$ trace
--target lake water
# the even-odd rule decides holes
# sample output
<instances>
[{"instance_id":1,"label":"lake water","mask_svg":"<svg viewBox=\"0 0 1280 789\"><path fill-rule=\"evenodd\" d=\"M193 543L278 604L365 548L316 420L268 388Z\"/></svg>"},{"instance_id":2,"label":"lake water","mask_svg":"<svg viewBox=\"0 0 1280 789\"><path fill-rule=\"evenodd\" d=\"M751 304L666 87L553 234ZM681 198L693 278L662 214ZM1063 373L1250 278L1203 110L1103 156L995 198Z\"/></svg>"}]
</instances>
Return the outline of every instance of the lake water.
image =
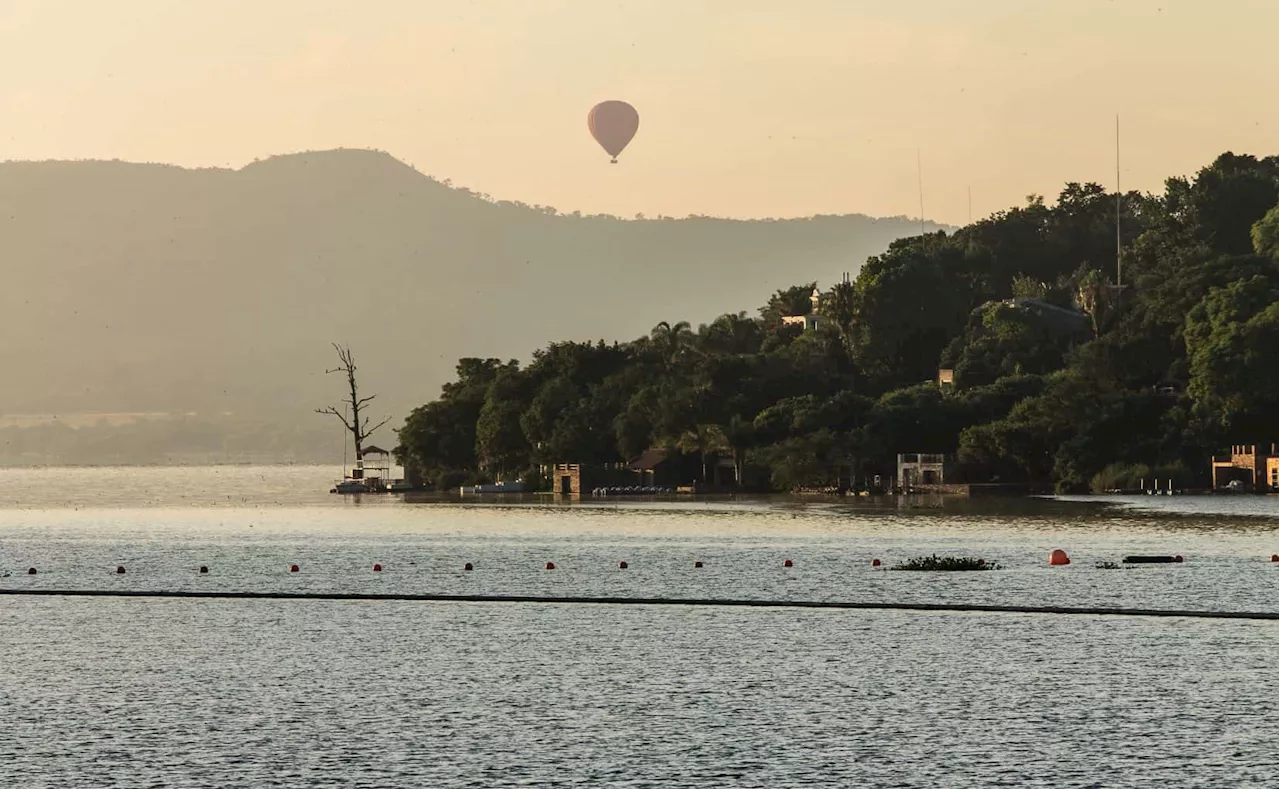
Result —
<instances>
[{"instance_id":1,"label":"lake water","mask_svg":"<svg viewBox=\"0 0 1280 789\"><path fill-rule=\"evenodd\" d=\"M0 783L16 786L682 786L1161 786L1275 786L1277 782L1277 628L1275 622L1008 614L445 603L22 597L0 596ZM481 593L1080 605L1248 611L1277 611L1276 498L1243 496L968 502L767 500L466 504L330 496L333 470L316 468L0 470L0 588ZM980 556L1004 568L983 573L900 573L871 568L931 553ZM1094 566L1133 553L1181 554L1184 564L1104 570ZM1054 547L1072 555L1069 568L1046 565Z\"/></svg>"}]
</instances>

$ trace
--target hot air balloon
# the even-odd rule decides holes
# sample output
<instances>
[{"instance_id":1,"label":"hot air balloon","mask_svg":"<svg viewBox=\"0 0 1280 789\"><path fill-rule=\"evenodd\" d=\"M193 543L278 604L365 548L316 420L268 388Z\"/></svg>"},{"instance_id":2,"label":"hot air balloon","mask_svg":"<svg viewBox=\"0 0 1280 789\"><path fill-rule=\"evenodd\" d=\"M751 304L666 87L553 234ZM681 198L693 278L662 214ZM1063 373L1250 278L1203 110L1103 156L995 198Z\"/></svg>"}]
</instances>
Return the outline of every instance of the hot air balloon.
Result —
<instances>
[{"instance_id":1,"label":"hot air balloon","mask_svg":"<svg viewBox=\"0 0 1280 789\"><path fill-rule=\"evenodd\" d=\"M629 103L613 100L598 103L588 114L588 127L593 137L611 157L611 163L617 163L617 157L625 148L633 138L638 128L639 120L637 111Z\"/></svg>"}]
</instances>

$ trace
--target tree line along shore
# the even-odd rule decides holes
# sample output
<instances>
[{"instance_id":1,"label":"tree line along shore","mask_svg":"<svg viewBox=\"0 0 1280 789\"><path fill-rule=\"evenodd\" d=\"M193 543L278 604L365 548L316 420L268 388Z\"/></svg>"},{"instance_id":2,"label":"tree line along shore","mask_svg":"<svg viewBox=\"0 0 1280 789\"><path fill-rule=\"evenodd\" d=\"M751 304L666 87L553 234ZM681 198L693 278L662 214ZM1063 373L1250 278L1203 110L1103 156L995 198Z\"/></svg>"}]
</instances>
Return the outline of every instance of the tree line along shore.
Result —
<instances>
[{"instance_id":1,"label":"tree line along shore","mask_svg":"<svg viewBox=\"0 0 1280 789\"><path fill-rule=\"evenodd\" d=\"M624 343L552 342L525 365L497 359L463 358L438 398L413 410L400 429L396 455L436 488L518 478L543 487L556 463L619 469L648 454L661 458L679 482L760 490L863 488L897 478L900 454L928 453L945 459L947 482L1044 484L1062 492L1135 488L1155 478L1181 488L1210 488L1210 458L1232 445L1274 443L1277 430L1277 158L1224 153L1191 178L1169 177L1162 194L1112 193L1097 184L1068 183L1052 205L1038 196L948 234L941 232L901 239L863 265L856 276L821 288L809 281L776 291L755 313L727 314L696 328L683 321L661 320L648 336Z\"/></svg>"}]
</instances>

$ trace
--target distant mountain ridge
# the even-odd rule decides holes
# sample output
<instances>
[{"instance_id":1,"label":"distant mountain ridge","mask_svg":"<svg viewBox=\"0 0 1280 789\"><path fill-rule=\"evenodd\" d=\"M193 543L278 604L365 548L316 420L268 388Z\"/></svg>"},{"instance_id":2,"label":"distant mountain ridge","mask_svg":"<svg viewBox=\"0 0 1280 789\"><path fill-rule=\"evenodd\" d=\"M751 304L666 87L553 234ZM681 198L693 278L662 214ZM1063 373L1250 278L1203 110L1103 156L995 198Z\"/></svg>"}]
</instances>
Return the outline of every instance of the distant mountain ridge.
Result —
<instances>
[{"instance_id":1,"label":"distant mountain ridge","mask_svg":"<svg viewBox=\"0 0 1280 789\"><path fill-rule=\"evenodd\" d=\"M323 374L332 361L331 340L350 344L360 365L363 383L397 424L407 408L433 398L460 356L522 358L553 339L628 340L646 332L658 318L707 322L721 313L755 309L775 289L807 280L832 281L900 237L920 233L918 220L847 215L781 220L637 219L559 214L548 208L491 200L428 177L382 152L338 150L271 157L232 171L106 161L0 163L0 262L6 275L0 298L0 363L7 379L0 391L0 414L101 411L256 412L310 421L310 408L338 400L338 381Z\"/></svg>"}]
</instances>

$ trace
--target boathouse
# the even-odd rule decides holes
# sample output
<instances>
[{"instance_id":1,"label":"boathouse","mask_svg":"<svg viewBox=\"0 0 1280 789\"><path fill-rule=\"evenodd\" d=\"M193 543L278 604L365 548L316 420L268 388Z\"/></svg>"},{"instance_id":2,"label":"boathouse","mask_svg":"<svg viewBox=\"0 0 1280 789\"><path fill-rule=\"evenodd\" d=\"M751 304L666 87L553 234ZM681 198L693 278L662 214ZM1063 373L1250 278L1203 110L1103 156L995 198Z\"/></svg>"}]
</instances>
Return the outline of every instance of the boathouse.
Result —
<instances>
[{"instance_id":1,"label":"boathouse","mask_svg":"<svg viewBox=\"0 0 1280 789\"><path fill-rule=\"evenodd\" d=\"M1268 449L1266 445L1233 445L1229 455L1215 456L1211 459L1212 489L1226 489L1231 482L1236 481L1242 482L1250 490L1261 492L1276 488L1280 478L1280 460L1277 456L1277 446L1273 442Z\"/></svg>"},{"instance_id":2,"label":"boathouse","mask_svg":"<svg viewBox=\"0 0 1280 789\"><path fill-rule=\"evenodd\" d=\"M944 455L939 453L899 453L897 457L897 474L898 486L904 490L946 484L948 476L948 463Z\"/></svg>"}]
</instances>

